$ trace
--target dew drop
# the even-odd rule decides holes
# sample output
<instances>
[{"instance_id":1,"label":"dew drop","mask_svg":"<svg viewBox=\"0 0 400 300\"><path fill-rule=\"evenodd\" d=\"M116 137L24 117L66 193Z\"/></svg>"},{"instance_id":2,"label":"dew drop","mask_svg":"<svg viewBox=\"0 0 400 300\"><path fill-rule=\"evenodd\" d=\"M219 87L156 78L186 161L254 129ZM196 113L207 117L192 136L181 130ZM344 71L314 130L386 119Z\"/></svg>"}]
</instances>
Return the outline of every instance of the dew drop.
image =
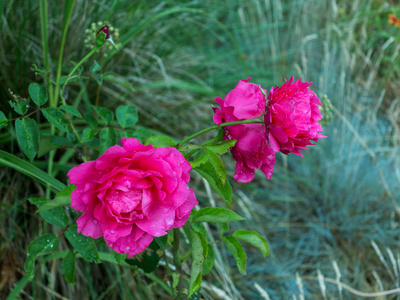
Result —
<instances>
[{"instance_id":1,"label":"dew drop","mask_svg":"<svg viewBox=\"0 0 400 300\"><path fill-rule=\"evenodd\" d=\"M110 231L111 234L115 234L115 231L113 230Z\"/></svg>"},{"instance_id":2,"label":"dew drop","mask_svg":"<svg viewBox=\"0 0 400 300\"><path fill-rule=\"evenodd\" d=\"M129 245L126 249L128 252L130 249Z\"/></svg>"},{"instance_id":3,"label":"dew drop","mask_svg":"<svg viewBox=\"0 0 400 300\"><path fill-rule=\"evenodd\" d=\"M92 223L93 221L93 225L94 223L95 225L99 222L95 219L93 219Z\"/></svg>"}]
</instances>

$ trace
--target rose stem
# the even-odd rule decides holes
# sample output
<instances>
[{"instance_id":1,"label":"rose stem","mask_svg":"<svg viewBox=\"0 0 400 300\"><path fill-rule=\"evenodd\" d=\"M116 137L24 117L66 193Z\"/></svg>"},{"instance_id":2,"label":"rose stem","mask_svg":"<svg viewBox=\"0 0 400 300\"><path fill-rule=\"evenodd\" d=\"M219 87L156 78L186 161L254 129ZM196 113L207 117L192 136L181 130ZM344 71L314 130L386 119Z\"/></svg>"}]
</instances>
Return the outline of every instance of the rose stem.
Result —
<instances>
[{"instance_id":1,"label":"rose stem","mask_svg":"<svg viewBox=\"0 0 400 300\"><path fill-rule=\"evenodd\" d=\"M235 121L231 122L222 123L219 125L212 126L204 129L186 138L176 145L177 147L184 144L189 141L198 136L212 130L221 128L232 125L244 124L259 123L264 123L258 118L254 118L256 119L251 119Z\"/></svg>"}]
</instances>

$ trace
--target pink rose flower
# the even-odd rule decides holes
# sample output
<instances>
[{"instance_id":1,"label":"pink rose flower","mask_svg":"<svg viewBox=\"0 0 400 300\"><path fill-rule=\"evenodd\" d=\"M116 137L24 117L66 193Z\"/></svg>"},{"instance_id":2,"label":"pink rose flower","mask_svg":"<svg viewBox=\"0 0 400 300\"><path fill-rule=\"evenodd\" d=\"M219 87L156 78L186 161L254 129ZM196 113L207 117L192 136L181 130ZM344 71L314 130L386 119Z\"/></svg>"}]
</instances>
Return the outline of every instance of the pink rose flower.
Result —
<instances>
[{"instance_id":1,"label":"pink rose flower","mask_svg":"<svg viewBox=\"0 0 400 300\"><path fill-rule=\"evenodd\" d=\"M321 134L322 128L318 122L321 118L320 110L318 105L322 105L320 101L312 90L307 89L312 83L303 82L299 79L293 83L294 77L292 77L280 87L276 86L272 88L268 96L268 110L264 117L264 121L267 129L267 134L270 145L275 152L279 151L285 154L292 153L303 156L300 152L308 145L313 145L311 141L318 141L318 139L326 137Z\"/></svg>"},{"instance_id":2,"label":"pink rose flower","mask_svg":"<svg viewBox=\"0 0 400 300\"><path fill-rule=\"evenodd\" d=\"M262 123L256 124L243 124L224 127L224 139L237 140L237 142L231 150L232 156L237 161L235 173L233 176L236 181L245 183L250 182L254 179L255 170L260 169L266 176L269 179L272 175L275 162L275 153L268 143L265 126ZM218 125L227 122L257 118L265 113L266 100L258 85L249 82L250 77L245 80L240 80L235 88L227 94L224 99L218 97L214 99L221 107L219 108L214 107L214 113L213 120Z\"/></svg>"},{"instance_id":3,"label":"pink rose flower","mask_svg":"<svg viewBox=\"0 0 400 300\"><path fill-rule=\"evenodd\" d=\"M83 213L77 221L78 231L87 236L98 238L102 236L108 245L118 253L128 253L129 257L141 252L152 242L153 238L165 235L167 230L182 227L189 217L193 207L198 204L193 191L187 185L190 179L189 173L192 168L179 151L171 147L155 148L151 145L144 146L137 139L131 138L121 140L123 147L116 145L107 149L103 155L96 160L84 163L71 169L68 174L71 183L78 187L71 194L71 207Z\"/></svg>"}]
</instances>

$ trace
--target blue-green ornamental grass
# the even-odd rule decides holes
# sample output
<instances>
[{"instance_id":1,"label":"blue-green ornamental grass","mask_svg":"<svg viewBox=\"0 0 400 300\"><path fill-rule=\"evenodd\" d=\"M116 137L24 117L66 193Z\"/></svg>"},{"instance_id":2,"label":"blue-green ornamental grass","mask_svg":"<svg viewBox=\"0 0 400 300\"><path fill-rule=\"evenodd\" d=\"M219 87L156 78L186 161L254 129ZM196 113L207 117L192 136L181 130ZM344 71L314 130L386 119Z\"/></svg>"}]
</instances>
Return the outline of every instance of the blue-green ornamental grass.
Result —
<instances>
[{"instance_id":1,"label":"blue-green ornamental grass","mask_svg":"<svg viewBox=\"0 0 400 300\"><path fill-rule=\"evenodd\" d=\"M1 195L0 209L2 213L0 259L0 298L15 299L19 297L89 299L159 299L188 298L221 299L352 298L356 296L396 297L399 280L397 258L398 145L397 126L398 102L395 97L398 29L387 21L389 14L399 15L397 7L375 1L330 3L316 0L298 1L249 1L187 2L174 0L154 3L121 1L84 3L78 6L76 1L65 1L63 9L45 0L17 4L0 2L1 19L0 56L4 64L0 71L2 101L0 109L0 161ZM66 174L77 165L95 160L123 139L139 139L142 145L156 148L173 148L182 153L193 169L188 187L193 189L199 202L185 225L157 238L143 251L131 257L114 251L103 237L95 239L82 234L76 221L84 214L71 208L71 196L76 186L68 184ZM257 170L251 183L239 184L232 180L236 163L229 154L237 141L225 139L227 131L212 124L213 97L226 95L239 80L251 76L256 84L267 90L292 75L310 82L321 102L323 135L329 136L303 153L304 158L276 154L273 177L268 180ZM262 126L264 118L248 122ZM101 29L107 24L110 38Z\"/></svg>"}]
</instances>

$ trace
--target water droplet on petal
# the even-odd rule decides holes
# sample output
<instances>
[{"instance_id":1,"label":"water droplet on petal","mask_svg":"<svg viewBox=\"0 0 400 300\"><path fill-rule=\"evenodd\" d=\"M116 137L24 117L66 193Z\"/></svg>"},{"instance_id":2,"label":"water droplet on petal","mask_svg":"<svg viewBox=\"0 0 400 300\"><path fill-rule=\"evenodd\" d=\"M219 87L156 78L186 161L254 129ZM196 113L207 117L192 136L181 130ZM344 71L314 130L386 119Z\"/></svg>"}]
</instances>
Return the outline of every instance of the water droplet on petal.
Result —
<instances>
[{"instance_id":1,"label":"water droplet on petal","mask_svg":"<svg viewBox=\"0 0 400 300\"><path fill-rule=\"evenodd\" d=\"M110 231L111 234L115 234L115 231L113 230Z\"/></svg>"},{"instance_id":2,"label":"water droplet on petal","mask_svg":"<svg viewBox=\"0 0 400 300\"><path fill-rule=\"evenodd\" d=\"M126 246L126 250L129 251L130 249L129 245L127 248Z\"/></svg>"},{"instance_id":3,"label":"water droplet on petal","mask_svg":"<svg viewBox=\"0 0 400 300\"><path fill-rule=\"evenodd\" d=\"M95 219L93 219L92 223L93 221L93 225L94 223L95 225L99 222Z\"/></svg>"}]
</instances>

